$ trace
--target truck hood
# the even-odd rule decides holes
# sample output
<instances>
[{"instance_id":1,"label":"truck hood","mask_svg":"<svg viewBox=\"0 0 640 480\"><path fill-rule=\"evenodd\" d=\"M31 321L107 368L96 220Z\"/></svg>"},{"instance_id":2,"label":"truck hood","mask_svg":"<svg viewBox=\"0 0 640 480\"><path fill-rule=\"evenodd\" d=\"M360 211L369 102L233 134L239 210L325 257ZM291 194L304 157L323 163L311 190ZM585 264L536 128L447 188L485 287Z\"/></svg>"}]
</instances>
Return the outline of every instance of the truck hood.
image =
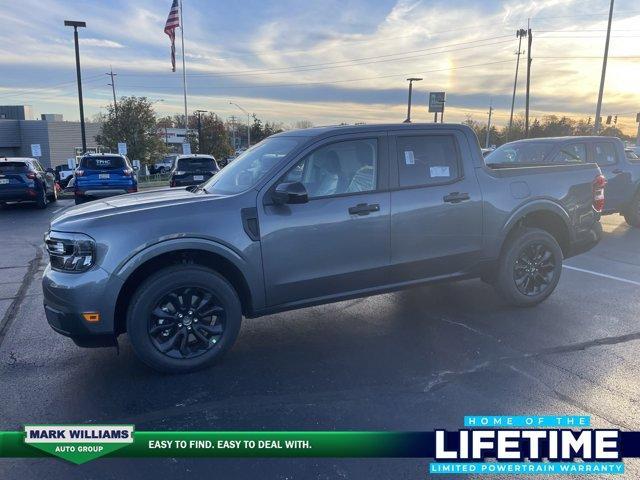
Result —
<instances>
[{"instance_id":1,"label":"truck hood","mask_svg":"<svg viewBox=\"0 0 640 480\"><path fill-rule=\"evenodd\" d=\"M167 187L138 193L109 197L72 207L62 212L51 221L51 230L66 231L77 231L79 224L96 219L129 213L155 209L168 208L187 203L195 203L217 198L225 198L225 196L200 193L193 193L183 188L171 188Z\"/></svg>"}]
</instances>

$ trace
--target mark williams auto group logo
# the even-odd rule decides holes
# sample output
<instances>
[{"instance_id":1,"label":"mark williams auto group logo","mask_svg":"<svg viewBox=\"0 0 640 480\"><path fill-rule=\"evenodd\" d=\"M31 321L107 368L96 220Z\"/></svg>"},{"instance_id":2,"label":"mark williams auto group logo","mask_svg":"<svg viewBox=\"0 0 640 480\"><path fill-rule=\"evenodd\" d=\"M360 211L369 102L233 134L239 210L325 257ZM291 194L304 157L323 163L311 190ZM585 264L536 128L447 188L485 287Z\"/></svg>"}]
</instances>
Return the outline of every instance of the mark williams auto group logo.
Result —
<instances>
[{"instance_id":1,"label":"mark williams auto group logo","mask_svg":"<svg viewBox=\"0 0 640 480\"><path fill-rule=\"evenodd\" d=\"M435 474L592 474L624 474L624 464L620 461L620 431L608 429L588 429L572 430L590 426L590 416L469 416L465 418L465 429L454 432L435 430L435 462L430 464L430 473ZM487 458L498 461L486 462Z\"/></svg>"},{"instance_id":2,"label":"mark williams auto group logo","mask_svg":"<svg viewBox=\"0 0 640 480\"><path fill-rule=\"evenodd\" d=\"M133 435L134 427L130 425L106 425L84 426L60 425L46 425L42 426L28 425L25 429L25 443L48 453L72 462L78 464L84 463L88 461L102 456L133 443Z\"/></svg>"}]
</instances>

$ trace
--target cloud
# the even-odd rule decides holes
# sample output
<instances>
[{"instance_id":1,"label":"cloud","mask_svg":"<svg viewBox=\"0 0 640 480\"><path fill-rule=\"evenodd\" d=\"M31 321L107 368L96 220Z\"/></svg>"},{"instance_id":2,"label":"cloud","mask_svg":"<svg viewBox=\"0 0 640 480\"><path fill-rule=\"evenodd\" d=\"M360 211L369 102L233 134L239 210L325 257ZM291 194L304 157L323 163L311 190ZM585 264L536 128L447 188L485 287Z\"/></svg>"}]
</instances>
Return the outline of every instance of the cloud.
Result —
<instances>
[{"instance_id":1,"label":"cloud","mask_svg":"<svg viewBox=\"0 0 640 480\"><path fill-rule=\"evenodd\" d=\"M86 46L106 48L122 48L125 46L120 43L110 40L94 38L83 38L79 41L81 45Z\"/></svg>"},{"instance_id":2,"label":"cloud","mask_svg":"<svg viewBox=\"0 0 640 480\"><path fill-rule=\"evenodd\" d=\"M601 63L599 58L566 58L602 55L607 6L596 0L498 0L482 2L463 0L354 0L347 2L336 0L282 0L278 2L238 2L233 9L220 8L215 2L185 2L185 42L189 91L194 106L225 111L229 98L242 98L243 104L273 120L290 121L302 116L318 123L334 123L348 119L367 121L401 119L406 105L406 77L413 74L425 78L414 86L414 109L421 116L426 109L426 94L431 90L446 90L449 98L447 119L460 122L468 112L482 121L492 100L498 124L508 115L515 71L516 29L524 27L529 16L534 33L532 76L532 108L538 113L562 112L582 117L595 108ZM170 73L169 42L163 30L170 3L150 0L73 3L60 0L23 0L10 10L0 36L0 68L3 72L3 95L14 103L27 100L36 107L46 100L49 112L58 95L62 112L71 119L78 114L69 107L74 94L74 56L70 30L62 25L62 18L86 19L88 28L81 30L83 77L86 81L85 97L107 104L105 73L111 64L117 75L118 94L132 94L166 98L162 108L181 110L181 75ZM634 0L617 0L612 42L605 95L605 114L633 111L640 100L636 79L640 77L640 61L615 59L619 56L638 56L639 15L633 14ZM526 61L521 61L516 108L522 107ZM23 22L36 8L39 14L28 25ZM61 82L72 82L53 90L42 87ZM31 88L37 92L21 95L20 91Z\"/></svg>"}]
</instances>

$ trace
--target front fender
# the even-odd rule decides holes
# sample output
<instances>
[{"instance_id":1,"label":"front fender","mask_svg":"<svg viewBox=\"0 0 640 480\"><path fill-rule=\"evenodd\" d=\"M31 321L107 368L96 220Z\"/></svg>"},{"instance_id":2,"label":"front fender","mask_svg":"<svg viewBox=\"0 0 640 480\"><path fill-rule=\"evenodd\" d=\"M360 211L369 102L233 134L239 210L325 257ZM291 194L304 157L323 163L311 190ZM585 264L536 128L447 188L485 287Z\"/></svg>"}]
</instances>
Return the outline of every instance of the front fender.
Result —
<instances>
[{"instance_id":1,"label":"front fender","mask_svg":"<svg viewBox=\"0 0 640 480\"><path fill-rule=\"evenodd\" d=\"M149 245L146 245L116 267L114 274L123 282L144 263L158 256L180 250L197 250L219 255L234 265L243 276L250 291L254 308L263 306L265 299L261 265L260 248L259 243L255 242L245 253L246 258L225 244L210 239L194 237L165 239Z\"/></svg>"}]
</instances>

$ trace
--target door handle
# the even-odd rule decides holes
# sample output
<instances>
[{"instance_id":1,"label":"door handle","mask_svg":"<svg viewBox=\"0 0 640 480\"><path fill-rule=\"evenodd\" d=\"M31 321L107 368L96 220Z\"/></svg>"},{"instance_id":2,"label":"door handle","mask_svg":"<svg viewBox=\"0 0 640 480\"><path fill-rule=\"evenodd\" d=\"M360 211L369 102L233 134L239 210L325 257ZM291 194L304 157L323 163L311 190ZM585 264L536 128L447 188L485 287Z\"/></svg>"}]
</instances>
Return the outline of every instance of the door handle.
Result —
<instances>
[{"instance_id":1,"label":"door handle","mask_svg":"<svg viewBox=\"0 0 640 480\"><path fill-rule=\"evenodd\" d=\"M367 215L372 212L376 212L380 210L379 204L371 204L361 203L357 205L348 209L350 215L356 215L361 215L359 216Z\"/></svg>"},{"instance_id":2,"label":"door handle","mask_svg":"<svg viewBox=\"0 0 640 480\"><path fill-rule=\"evenodd\" d=\"M615 169L611 172L614 174L619 174L626 173L621 169Z\"/></svg>"},{"instance_id":3,"label":"door handle","mask_svg":"<svg viewBox=\"0 0 640 480\"><path fill-rule=\"evenodd\" d=\"M458 203L463 201L470 200L470 196L468 193L462 192L453 192L443 197L443 201L447 203Z\"/></svg>"}]
</instances>

